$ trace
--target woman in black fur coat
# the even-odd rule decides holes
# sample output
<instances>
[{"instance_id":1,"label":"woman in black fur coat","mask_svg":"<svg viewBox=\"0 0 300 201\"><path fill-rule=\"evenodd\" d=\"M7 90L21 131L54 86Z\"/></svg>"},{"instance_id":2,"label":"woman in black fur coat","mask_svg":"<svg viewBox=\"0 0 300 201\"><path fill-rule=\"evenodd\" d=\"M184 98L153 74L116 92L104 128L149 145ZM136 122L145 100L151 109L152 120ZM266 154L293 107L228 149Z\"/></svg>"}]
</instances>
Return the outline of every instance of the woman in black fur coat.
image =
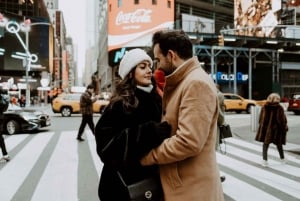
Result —
<instances>
[{"instance_id":1,"label":"woman in black fur coat","mask_svg":"<svg viewBox=\"0 0 300 201\"><path fill-rule=\"evenodd\" d=\"M256 141L263 142L263 152L262 150L263 159L262 166L268 166L268 152L269 144L272 143L276 145L282 163L286 163L284 155L283 147L286 143L286 137L288 129L287 120L283 107L280 104L280 95L276 93L272 93L268 96L266 104L262 107L259 119L259 127L255 139Z\"/></svg>"},{"instance_id":2,"label":"woman in black fur coat","mask_svg":"<svg viewBox=\"0 0 300 201\"><path fill-rule=\"evenodd\" d=\"M101 175L98 192L99 197L101 201L125 201L129 200L128 193L118 176L118 172L121 174L126 184L130 184L139 181L144 178L154 175L158 175L158 166L150 166L144 167L140 165L139 161L141 157L160 144L165 138L169 137L171 128L166 122L160 123L161 117L161 98L156 91L152 77L152 67L153 63L150 57L141 49L134 49L125 54L120 63L119 69L119 73L121 80L116 87L115 93L112 97L109 104L96 125L95 132L97 152L101 160L104 164Z\"/></svg>"}]
</instances>

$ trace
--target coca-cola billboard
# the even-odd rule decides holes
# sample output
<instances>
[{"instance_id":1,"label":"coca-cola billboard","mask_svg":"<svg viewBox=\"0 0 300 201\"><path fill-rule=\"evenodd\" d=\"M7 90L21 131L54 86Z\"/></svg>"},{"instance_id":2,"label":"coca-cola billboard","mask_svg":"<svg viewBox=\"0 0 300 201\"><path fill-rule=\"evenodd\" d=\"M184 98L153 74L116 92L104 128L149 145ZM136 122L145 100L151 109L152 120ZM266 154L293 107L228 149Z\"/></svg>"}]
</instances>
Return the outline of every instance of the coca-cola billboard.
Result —
<instances>
[{"instance_id":1,"label":"coca-cola billboard","mask_svg":"<svg viewBox=\"0 0 300 201\"><path fill-rule=\"evenodd\" d=\"M153 33L158 30L163 29L173 29L174 25L174 0L163 1L159 1L158 0L156 4L152 4L152 1L139 1L139 4L134 4L134 1L129 1L125 3L127 4L118 5L118 1L108 0L108 51L124 47L149 46L151 45L151 38Z\"/></svg>"}]
</instances>

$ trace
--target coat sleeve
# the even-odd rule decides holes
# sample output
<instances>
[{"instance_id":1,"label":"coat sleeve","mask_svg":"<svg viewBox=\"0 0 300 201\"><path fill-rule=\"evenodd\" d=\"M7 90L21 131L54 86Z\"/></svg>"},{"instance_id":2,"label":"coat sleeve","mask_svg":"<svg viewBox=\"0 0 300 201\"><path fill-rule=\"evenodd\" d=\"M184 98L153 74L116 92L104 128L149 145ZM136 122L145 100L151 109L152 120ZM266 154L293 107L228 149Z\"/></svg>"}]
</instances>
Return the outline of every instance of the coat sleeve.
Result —
<instances>
[{"instance_id":1,"label":"coat sleeve","mask_svg":"<svg viewBox=\"0 0 300 201\"><path fill-rule=\"evenodd\" d=\"M217 102L218 104L216 92L208 85L199 81L193 81L185 83L186 88L182 89L182 94L180 102L178 116L175 123L170 121L172 128L172 136L164 141L158 147L153 149L145 156L141 160L141 165L166 164L176 162L199 154L208 143L210 147L215 147L215 140L217 120ZM172 117L165 116L164 119L171 119ZM195 93L195 91L200 91L203 93ZM168 107L166 110L166 115L168 115ZM164 96L167 95L165 90Z\"/></svg>"},{"instance_id":2,"label":"coat sleeve","mask_svg":"<svg viewBox=\"0 0 300 201\"><path fill-rule=\"evenodd\" d=\"M220 92L218 92L218 118L217 123L218 121L218 126L220 126L225 124L225 119L224 98L223 94Z\"/></svg>"},{"instance_id":3,"label":"coat sleeve","mask_svg":"<svg viewBox=\"0 0 300 201\"><path fill-rule=\"evenodd\" d=\"M278 124L279 125L282 132L285 133L288 131L287 119L283 108L280 105L278 114L277 118Z\"/></svg>"},{"instance_id":4,"label":"coat sleeve","mask_svg":"<svg viewBox=\"0 0 300 201\"><path fill-rule=\"evenodd\" d=\"M159 145L164 139L158 132L157 127L158 123L151 121L136 125L126 122L126 115L122 113L120 109L112 108L114 109L108 109L103 113L96 126L95 133L96 140L97 152L102 162L108 164L112 165L116 167L121 166L125 164L132 163L139 163L139 159L153 148Z\"/></svg>"}]
</instances>

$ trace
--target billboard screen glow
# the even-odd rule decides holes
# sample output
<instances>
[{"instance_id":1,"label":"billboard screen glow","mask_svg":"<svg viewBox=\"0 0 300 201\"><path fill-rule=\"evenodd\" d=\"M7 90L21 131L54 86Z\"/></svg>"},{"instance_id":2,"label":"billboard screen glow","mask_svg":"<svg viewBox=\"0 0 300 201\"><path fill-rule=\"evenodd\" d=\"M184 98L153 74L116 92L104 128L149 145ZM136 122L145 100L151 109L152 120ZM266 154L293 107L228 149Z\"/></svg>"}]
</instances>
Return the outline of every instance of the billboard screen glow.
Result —
<instances>
[{"instance_id":1,"label":"billboard screen glow","mask_svg":"<svg viewBox=\"0 0 300 201\"><path fill-rule=\"evenodd\" d=\"M234 13L234 25L235 23L236 34L241 35L247 36L264 37L276 37L277 33L275 28L279 22L279 16L281 8L281 0L259 0L255 1L251 0L235 0Z\"/></svg>"},{"instance_id":2,"label":"billboard screen glow","mask_svg":"<svg viewBox=\"0 0 300 201\"><path fill-rule=\"evenodd\" d=\"M174 25L174 0L165 0L157 1L157 4L153 5L151 1L139 1L139 4L134 4L134 1L128 1L121 3L119 3L123 1L108 0L108 51L124 47L145 46L151 45L151 38L153 33L158 30L163 29L172 29Z\"/></svg>"}]
</instances>

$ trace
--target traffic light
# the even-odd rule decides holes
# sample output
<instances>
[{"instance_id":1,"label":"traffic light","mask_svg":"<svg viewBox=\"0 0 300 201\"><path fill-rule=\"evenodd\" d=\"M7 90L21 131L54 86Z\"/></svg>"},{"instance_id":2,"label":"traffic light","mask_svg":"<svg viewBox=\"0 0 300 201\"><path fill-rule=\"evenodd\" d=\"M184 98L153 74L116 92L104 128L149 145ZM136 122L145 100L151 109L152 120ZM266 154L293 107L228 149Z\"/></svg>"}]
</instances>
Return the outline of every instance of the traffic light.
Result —
<instances>
[{"instance_id":1,"label":"traffic light","mask_svg":"<svg viewBox=\"0 0 300 201\"><path fill-rule=\"evenodd\" d=\"M218 45L220 46L224 46L224 36L222 35L218 35Z\"/></svg>"}]
</instances>

